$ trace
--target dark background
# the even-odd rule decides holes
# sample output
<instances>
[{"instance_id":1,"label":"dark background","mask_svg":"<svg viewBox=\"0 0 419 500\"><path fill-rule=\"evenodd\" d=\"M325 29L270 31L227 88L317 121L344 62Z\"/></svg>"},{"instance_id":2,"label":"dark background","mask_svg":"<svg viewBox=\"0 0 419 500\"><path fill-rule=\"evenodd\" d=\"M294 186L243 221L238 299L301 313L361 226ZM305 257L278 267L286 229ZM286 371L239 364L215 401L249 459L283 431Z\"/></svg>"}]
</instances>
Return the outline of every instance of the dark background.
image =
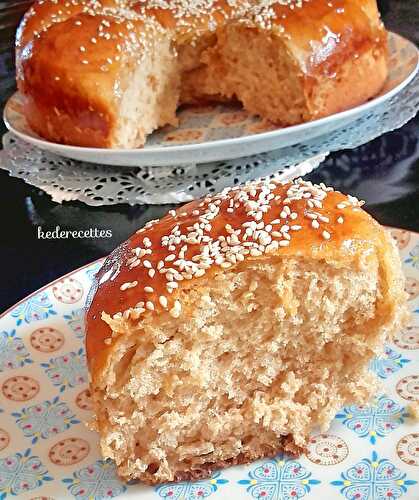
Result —
<instances>
[{"instance_id":1,"label":"dark background","mask_svg":"<svg viewBox=\"0 0 419 500\"><path fill-rule=\"evenodd\" d=\"M67 202L62 205L52 202L49 196L0 170L0 313L43 285L64 274L105 255L147 221L165 213L171 206L145 206L129 207L125 205L93 208L78 202ZM418 141L419 121L418 116L401 129L383 136L357 149L334 154L318 169L307 177L316 182L321 181L366 200L366 209L382 224L405 228L419 232L419 150ZM31 2L25 1L0 2L0 111L14 88L13 40L16 27L22 14ZM419 43L419 5L417 0L384 0L379 3L387 27ZM96 228L112 230L113 238L99 239L37 240L37 225L45 231L54 229L57 224L67 230Z\"/></svg>"}]
</instances>

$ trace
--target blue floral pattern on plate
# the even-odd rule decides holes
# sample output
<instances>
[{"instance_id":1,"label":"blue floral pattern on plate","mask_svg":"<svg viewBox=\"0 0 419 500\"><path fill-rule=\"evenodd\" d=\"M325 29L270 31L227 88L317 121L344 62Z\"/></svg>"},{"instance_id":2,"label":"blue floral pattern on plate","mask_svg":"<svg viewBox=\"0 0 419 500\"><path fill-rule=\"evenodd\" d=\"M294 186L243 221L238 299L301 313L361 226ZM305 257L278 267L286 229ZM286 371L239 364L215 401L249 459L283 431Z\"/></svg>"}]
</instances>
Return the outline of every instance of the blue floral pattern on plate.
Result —
<instances>
[{"instance_id":1,"label":"blue floral pattern on plate","mask_svg":"<svg viewBox=\"0 0 419 500\"><path fill-rule=\"evenodd\" d=\"M42 485L46 481L50 481L54 479L48 475L48 471L42 463L39 457L31 455L31 449L27 449L24 453L17 453L0 460L0 500L6 498L8 494L15 496L21 495Z\"/></svg>"},{"instance_id":2,"label":"blue floral pattern on plate","mask_svg":"<svg viewBox=\"0 0 419 500\"><path fill-rule=\"evenodd\" d=\"M365 458L341 474L341 479L330 482L334 486L341 487L340 492L347 500L366 500L395 499L400 497L407 492L408 487L417 484L418 481L407 479L407 474L403 472L394 465L386 458L379 459L378 455L374 450L371 459Z\"/></svg>"},{"instance_id":3,"label":"blue floral pattern on plate","mask_svg":"<svg viewBox=\"0 0 419 500\"><path fill-rule=\"evenodd\" d=\"M196 500L208 497L217 490L219 486L228 483L228 480L221 478L220 472L216 472L210 479L191 482L182 482L174 484L166 484L156 487L156 491L161 498L173 500Z\"/></svg>"},{"instance_id":4,"label":"blue floral pattern on plate","mask_svg":"<svg viewBox=\"0 0 419 500\"><path fill-rule=\"evenodd\" d=\"M35 444L39 438L47 439L69 429L71 425L80 423L66 403L59 400L58 396L51 401L44 401L43 403L34 405L24 408L19 412L12 413L12 416L16 418L16 423L26 437L32 437L32 444Z\"/></svg>"},{"instance_id":5,"label":"blue floral pattern on plate","mask_svg":"<svg viewBox=\"0 0 419 500\"><path fill-rule=\"evenodd\" d=\"M383 357L379 358L378 357L373 360L370 365L370 369L376 373L380 378L385 379L389 377L389 376L403 368L406 364L410 362L410 359L404 358L397 352L390 347L386 345Z\"/></svg>"},{"instance_id":6,"label":"blue floral pattern on plate","mask_svg":"<svg viewBox=\"0 0 419 500\"><path fill-rule=\"evenodd\" d=\"M60 392L63 392L67 388L73 388L79 385L84 384L88 381L86 365L86 356L83 348L81 348L76 352L70 352L66 355L53 358L47 363L41 363L41 365L45 370L47 375L51 380L54 386L60 386Z\"/></svg>"},{"instance_id":7,"label":"blue floral pattern on plate","mask_svg":"<svg viewBox=\"0 0 419 500\"><path fill-rule=\"evenodd\" d=\"M302 498L311 491L311 487L320 483L320 481L311 478L311 473L299 462L293 459L280 454L274 459L265 462L258 466L248 473L250 479L245 479L238 481L239 484L248 486L246 491L254 498L268 500L296 500Z\"/></svg>"},{"instance_id":8,"label":"blue floral pattern on plate","mask_svg":"<svg viewBox=\"0 0 419 500\"><path fill-rule=\"evenodd\" d=\"M368 437L371 444L376 444L377 437L385 437L403 423L408 414L403 407L388 397L382 396L374 404L367 406L360 406L354 405L343 408L342 412L337 414L336 418L341 421L346 427L354 432L359 436L363 438Z\"/></svg>"},{"instance_id":9,"label":"blue floral pattern on plate","mask_svg":"<svg viewBox=\"0 0 419 500\"><path fill-rule=\"evenodd\" d=\"M75 334L78 339L84 339L84 318L83 320L84 314L84 310L85 309L81 308L73 311L69 314L64 315L64 318L67 322L69 326Z\"/></svg>"},{"instance_id":10,"label":"blue floral pattern on plate","mask_svg":"<svg viewBox=\"0 0 419 500\"><path fill-rule=\"evenodd\" d=\"M406 264L409 264L418 269L419 269L419 245L417 245L409 252L409 256L405 261Z\"/></svg>"},{"instance_id":11,"label":"blue floral pattern on plate","mask_svg":"<svg viewBox=\"0 0 419 500\"><path fill-rule=\"evenodd\" d=\"M116 468L114 462L99 460L93 464L79 470L74 473L72 478L66 478L61 481L66 484L69 491L77 500L97 500L114 497L126 491L126 486L118 480L116 473Z\"/></svg>"},{"instance_id":12,"label":"blue floral pattern on plate","mask_svg":"<svg viewBox=\"0 0 419 500\"><path fill-rule=\"evenodd\" d=\"M47 318L51 315L56 315L56 312L53 310L51 302L46 292L42 292L28 298L16 307L11 313L12 317L16 318L17 327L24 322L29 323Z\"/></svg>"},{"instance_id":13,"label":"blue floral pattern on plate","mask_svg":"<svg viewBox=\"0 0 419 500\"><path fill-rule=\"evenodd\" d=\"M13 330L9 333L5 331L0 332L0 372L10 369L14 369L22 367L26 364L29 364L33 362L28 352L22 339L16 336L16 330Z\"/></svg>"}]
</instances>

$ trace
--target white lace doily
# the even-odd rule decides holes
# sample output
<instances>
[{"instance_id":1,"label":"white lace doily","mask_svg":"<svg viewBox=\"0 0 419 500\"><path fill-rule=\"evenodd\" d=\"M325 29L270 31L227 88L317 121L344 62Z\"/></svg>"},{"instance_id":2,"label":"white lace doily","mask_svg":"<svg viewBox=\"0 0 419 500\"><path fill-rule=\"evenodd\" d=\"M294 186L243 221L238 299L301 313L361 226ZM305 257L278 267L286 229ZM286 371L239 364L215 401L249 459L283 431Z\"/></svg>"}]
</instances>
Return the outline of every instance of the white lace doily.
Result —
<instances>
[{"instance_id":1,"label":"white lace doily","mask_svg":"<svg viewBox=\"0 0 419 500\"><path fill-rule=\"evenodd\" d=\"M419 106L419 76L409 85L380 108L363 116L349 125L333 132L303 143L267 153L245 158L207 164L169 167L132 168L101 166L67 159L45 152L18 139L9 133L3 137L4 150L0 152L0 167L10 172L12 176L18 177L48 193L55 202L78 200L90 205L108 205L120 203L137 204L159 204L184 202L241 182L274 175L287 180L306 174L318 165L329 152L356 147L399 127L415 116Z\"/></svg>"},{"instance_id":2,"label":"white lace doily","mask_svg":"<svg viewBox=\"0 0 419 500\"><path fill-rule=\"evenodd\" d=\"M103 166L70 160L47 153L14 137L10 132L3 137L4 150L0 154L0 167L9 171L13 176L18 177L48 193L55 202L78 200L93 206L127 203L131 205L140 204L165 204L186 202L210 192L217 192L226 187L258 178L274 175L282 180L290 180L310 172L324 160L326 154L320 154L291 167L281 167L277 165L278 151L240 159L197 165L186 165L169 167L129 168Z\"/></svg>"}]
</instances>

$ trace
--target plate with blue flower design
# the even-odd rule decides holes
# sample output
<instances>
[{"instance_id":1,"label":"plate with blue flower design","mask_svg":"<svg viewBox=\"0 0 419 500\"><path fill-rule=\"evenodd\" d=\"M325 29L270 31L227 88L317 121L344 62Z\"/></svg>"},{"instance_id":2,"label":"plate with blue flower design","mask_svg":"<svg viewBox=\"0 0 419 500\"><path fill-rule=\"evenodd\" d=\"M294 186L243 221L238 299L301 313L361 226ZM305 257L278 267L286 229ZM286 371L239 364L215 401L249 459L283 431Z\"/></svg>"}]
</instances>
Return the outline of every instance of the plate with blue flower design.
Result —
<instances>
[{"instance_id":1,"label":"plate with blue flower design","mask_svg":"<svg viewBox=\"0 0 419 500\"><path fill-rule=\"evenodd\" d=\"M174 500L222 499L307 500L345 499L358 500L419 499L419 422L414 419L412 404L419 401L419 234L397 229L389 229L400 250L413 322L385 346L383 357L373 360L370 367L383 382L383 392L368 406L346 406L339 411L327 432L312 435L306 454L296 459L283 455L217 471L210 479L151 487L139 484L126 485L117 478L114 464L101 458L96 434L84 425L92 417L84 347L83 309L92 280L102 261L97 261L73 272L34 293L0 316L0 499L66 499L91 500L114 497L147 500L169 499Z\"/></svg>"}]
</instances>

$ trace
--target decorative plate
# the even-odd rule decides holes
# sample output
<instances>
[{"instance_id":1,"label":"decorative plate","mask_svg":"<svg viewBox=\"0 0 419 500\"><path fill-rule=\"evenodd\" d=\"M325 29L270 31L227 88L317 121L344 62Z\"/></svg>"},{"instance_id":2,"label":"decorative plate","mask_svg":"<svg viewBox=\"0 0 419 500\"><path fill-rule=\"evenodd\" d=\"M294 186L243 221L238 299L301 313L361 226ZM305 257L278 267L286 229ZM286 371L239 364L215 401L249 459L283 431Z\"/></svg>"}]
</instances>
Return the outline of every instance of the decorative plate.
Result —
<instances>
[{"instance_id":1,"label":"decorative plate","mask_svg":"<svg viewBox=\"0 0 419 500\"><path fill-rule=\"evenodd\" d=\"M237 106L231 105L222 105L199 107L190 107L179 112L179 127L163 127L149 137L144 148L127 150L117 149L84 148L53 143L45 140L32 131L26 121L22 111L22 96L18 93L12 96L5 107L4 120L8 129L21 138L41 148L68 158L107 165L136 166L161 166L166 165L200 163L225 160L257 154L301 143L333 131L344 126L382 106L392 97L401 91L414 77L418 70L418 50L414 44L398 35L389 33L390 59L389 67L390 73L386 83L380 94L368 102L349 110L307 123L283 128L274 128Z\"/></svg>"},{"instance_id":2,"label":"decorative plate","mask_svg":"<svg viewBox=\"0 0 419 500\"><path fill-rule=\"evenodd\" d=\"M89 500L116 497L124 498L194 500L203 498L284 500L311 499L386 500L391 499L414 500L419 498L419 424L410 413L409 404L419 400L419 234L391 228L401 253L413 317L412 325L397 334L393 343L386 345L384 358L373 360L371 367L383 381L383 391L369 407L347 406L339 412L327 433L312 435L306 456L294 459L282 455L243 466L232 467L215 473L210 479L149 487L140 484L126 485L117 480L114 464L100 458L97 435L83 425L91 416L83 338L83 308L94 273L100 268L100 260L69 274L27 297L0 317L0 500L17 496L21 499L65 499Z\"/></svg>"}]
</instances>

